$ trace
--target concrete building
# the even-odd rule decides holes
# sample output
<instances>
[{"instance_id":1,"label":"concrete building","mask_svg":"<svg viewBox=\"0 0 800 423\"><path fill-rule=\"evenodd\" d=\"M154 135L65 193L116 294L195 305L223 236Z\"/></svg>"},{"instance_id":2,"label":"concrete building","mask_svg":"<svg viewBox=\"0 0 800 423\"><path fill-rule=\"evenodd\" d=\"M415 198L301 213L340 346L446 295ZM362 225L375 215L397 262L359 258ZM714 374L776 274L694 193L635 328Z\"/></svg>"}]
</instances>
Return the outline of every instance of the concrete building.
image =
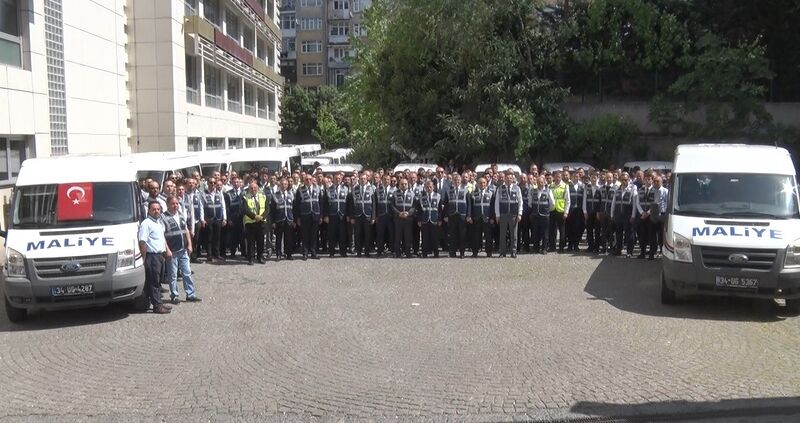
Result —
<instances>
[{"instance_id":1,"label":"concrete building","mask_svg":"<svg viewBox=\"0 0 800 423\"><path fill-rule=\"evenodd\" d=\"M281 29L283 33L283 47L281 57L282 74L287 78L287 82L302 87L318 87L322 85L341 86L350 72L350 64L347 59L354 54L350 36L366 36L366 31L363 26L363 11L371 5L371 0L283 0L281 8Z\"/></svg>"}]
</instances>

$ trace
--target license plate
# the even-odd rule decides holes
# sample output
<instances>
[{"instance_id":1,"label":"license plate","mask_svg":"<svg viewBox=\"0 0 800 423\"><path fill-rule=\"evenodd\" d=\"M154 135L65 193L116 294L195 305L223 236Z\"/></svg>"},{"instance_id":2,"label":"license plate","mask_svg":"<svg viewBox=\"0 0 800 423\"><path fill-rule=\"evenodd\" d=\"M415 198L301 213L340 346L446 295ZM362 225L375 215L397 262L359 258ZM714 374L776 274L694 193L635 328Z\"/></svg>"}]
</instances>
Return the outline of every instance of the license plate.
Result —
<instances>
[{"instance_id":1,"label":"license plate","mask_svg":"<svg viewBox=\"0 0 800 423\"><path fill-rule=\"evenodd\" d=\"M742 277L716 276L716 286L719 287L736 288L753 289L757 289L759 284L759 278Z\"/></svg>"},{"instance_id":2,"label":"license plate","mask_svg":"<svg viewBox=\"0 0 800 423\"><path fill-rule=\"evenodd\" d=\"M78 285L61 286L51 287L51 294L53 297L57 297L74 296L92 294L93 292L93 284L82 284Z\"/></svg>"}]
</instances>

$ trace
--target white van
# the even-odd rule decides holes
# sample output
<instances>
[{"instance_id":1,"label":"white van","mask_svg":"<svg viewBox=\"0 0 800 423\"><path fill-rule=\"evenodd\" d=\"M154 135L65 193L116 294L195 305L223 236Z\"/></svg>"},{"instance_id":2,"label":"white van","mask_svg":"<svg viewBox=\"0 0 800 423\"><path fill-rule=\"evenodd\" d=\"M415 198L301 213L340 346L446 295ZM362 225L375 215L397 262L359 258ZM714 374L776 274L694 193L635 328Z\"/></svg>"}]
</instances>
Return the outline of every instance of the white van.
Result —
<instances>
[{"instance_id":1,"label":"white van","mask_svg":"<svg viewBox=\"0 0 800 423\"><path fill-rule=\"evenodd\" d=\"M130 160L133 162L137 172L137 180L143 180L149 178L158 183L159 187L163 187L164 182L173 174L179 175L182 178L187 178L196 172L201 172L200 165L196 157L189 153L159 152L148 152L146 153L137 153L130 155Z\"/></svg>"},{"instance_id":2,"label":"white van","mask_svg":"<svg viewBox=\"0 0 800 423\"><path fill-rule=\"evenodd\" d=\"M29 159L23 162L15 186L8 227L0 236L5 236L6 263L2 272L2 285L8 319L14 322L24 320L31 308L55 309L103 305L113 302L133 300L139 309L146 309L149 305L144 289L144 268L137 242L140 198L136 180L136 170L130 158L108 157L61 157L53 158Z\"/></svg>"},{"instance_id":3,"label":"white van","mask_svg":"<svg viewBox=\"0 0 800 423\"><path fill-rule=\"evenodd\" d=\"M200 165L203 177L209 177L214 171L225 172L235 171L239 174L243 171L258 171L262 168L267 168L271 173L286 167L291 172L301 170L301 156L300 149L296 147L280 146L282 147L264 147L234 150L217 150L192 153L193 157Z\"/></svg>"},{"instance_id":4,"label":"white van","mask_svg":"<svg viewBox=\"0 0 800 423\"><path fill-rule=\"evenodd\" d=\"M664 240L664 256L662 260L661 301L666 304L675 303L677 295L735 296L774 299L786 299L787 305L796 310L800 296L800 218L795 170L791 157L786 149L766 146L700 144L679 146L676 151Z\"/></svg>"}]
</instances>

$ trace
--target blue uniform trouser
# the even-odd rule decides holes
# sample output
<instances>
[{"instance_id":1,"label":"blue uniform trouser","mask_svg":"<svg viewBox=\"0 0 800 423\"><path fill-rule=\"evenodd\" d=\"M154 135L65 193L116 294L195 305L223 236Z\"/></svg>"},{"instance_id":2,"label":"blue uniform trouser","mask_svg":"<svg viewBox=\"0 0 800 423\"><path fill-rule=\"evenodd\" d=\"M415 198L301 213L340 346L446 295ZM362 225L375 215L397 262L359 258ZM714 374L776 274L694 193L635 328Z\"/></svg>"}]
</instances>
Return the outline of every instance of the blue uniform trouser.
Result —
<instances>
[{"instance_id":1,"label":"blue uniform trouser","mask_svg":"<svg viewBox=\"0 0 800 423\"><path fill-rule=\"evenodd\" d=\"M164 265L164 258L163 253L151 253L146 253L144 262L145 268L145 292L149 295L150 303L154 306L161 304L161 298L160 285L161 277Z\"/></svg>"},{"instance_id":2,"label":"blue uniform trouser","mask_svg":"<svg viewBox=\"0 0 800 423\"><path fill-rule=\"evenodd\" d=\"M173 251L171 260L169 260L169 265L167 271L171 297L174 298L178 297L177 280L177 273L180 269L183 281L183 287L187 298L191 298L195 296L195 289L191 271L188 253L186 249L180 249L182 250Z\"/></svg>"}]
</instances>

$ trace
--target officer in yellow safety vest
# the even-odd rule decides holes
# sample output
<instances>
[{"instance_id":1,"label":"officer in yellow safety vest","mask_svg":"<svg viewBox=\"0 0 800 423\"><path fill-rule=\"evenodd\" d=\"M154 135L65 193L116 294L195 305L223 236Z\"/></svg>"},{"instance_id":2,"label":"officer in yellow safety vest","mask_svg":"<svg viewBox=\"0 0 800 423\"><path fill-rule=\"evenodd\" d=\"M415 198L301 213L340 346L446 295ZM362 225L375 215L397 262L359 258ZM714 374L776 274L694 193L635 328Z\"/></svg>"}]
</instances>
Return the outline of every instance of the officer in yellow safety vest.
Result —
<instances>
[{"instance_id":1,"label":"officer in yellow safety vest","mask_svg":"<svg viewBox=\"0 0 800 423\"><path fill-rule=\"evenodd\" d=\"M555 204L554 209L550 214L549 231L549 246L548 251L553 252L556 250L556 233L558 233L558 237L559 253L563 252L566 244L565 224L566 216L566 211L570 209L570 197L567 183L563 179L565 174L567 179L569 178L569 172L565 171L563 176L561 171L556 170L553 174L553 182L549 188L553 195Z\"/></svg>"},{"instance_id":2,"label":"officer in yellow safety vest","mask_svg":"<svg viewBox=\"0 0 800 423\"><path fill-rule=\"evenodd\" d=\"M244 215L243 220L246 232L248 264L252 265L256 256L260 264L265 264L264 253L265 237L264 230L269 214L269 203L267 197L259 187L257 180L251 180L248 191L244 197Z\"/></svg>"}]
</instances>

